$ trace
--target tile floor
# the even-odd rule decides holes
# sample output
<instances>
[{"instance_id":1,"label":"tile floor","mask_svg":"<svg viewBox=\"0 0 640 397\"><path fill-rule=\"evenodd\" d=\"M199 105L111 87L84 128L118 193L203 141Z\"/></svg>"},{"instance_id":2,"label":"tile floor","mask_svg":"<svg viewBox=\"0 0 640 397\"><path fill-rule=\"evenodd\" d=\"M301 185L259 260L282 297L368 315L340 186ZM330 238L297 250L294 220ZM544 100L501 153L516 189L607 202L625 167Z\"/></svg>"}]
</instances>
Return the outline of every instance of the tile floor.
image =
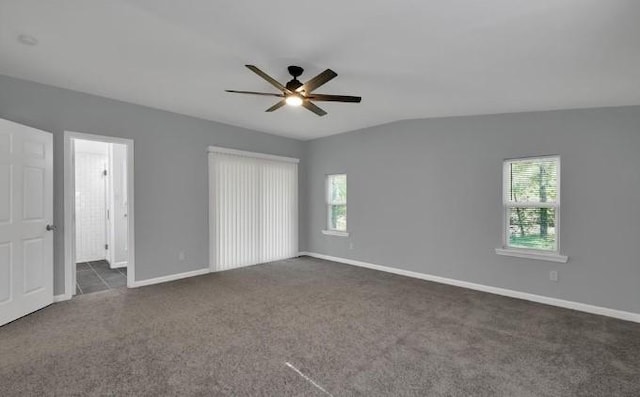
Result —
<instances>
[{"instance_id":1,"label":"tile floor","mask_svg":"<svg viewBox=\"0 0 640 397\"><path fill-rule=\"evenodd\" d=\"M104 260L79 263L76 266L76 294L81 295L116 288L125 287L127 282L127 269L123 268L111 269L108 262Z\"/></svg>"}]
</instances>

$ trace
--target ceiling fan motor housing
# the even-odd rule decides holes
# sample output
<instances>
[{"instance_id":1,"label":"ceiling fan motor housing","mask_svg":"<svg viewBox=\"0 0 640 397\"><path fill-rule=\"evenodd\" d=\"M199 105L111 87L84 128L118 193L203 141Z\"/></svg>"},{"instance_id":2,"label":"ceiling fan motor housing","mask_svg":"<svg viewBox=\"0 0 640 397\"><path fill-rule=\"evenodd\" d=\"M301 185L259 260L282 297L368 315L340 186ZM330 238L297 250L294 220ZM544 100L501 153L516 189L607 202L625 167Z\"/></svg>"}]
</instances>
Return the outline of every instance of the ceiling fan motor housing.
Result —
<instances>
[{"instance_id":1,"label":"ceiling fan motor housing","mask_svg":"<svg viewBox=\"0 0 640 397\"><path fill-rule=\"evenodd\" d=\"M304 71L305 70L301 67L292 65L288 67L288 69L289 73L293 76L292 80L286 83L286 88L291 91L294 91L304 84L297 79Z\"/></svg>"},{"instance_id":2,"label":"ceiling fan motor housing","mask_svg":"<svg viewBox=\"0 0 640 397\"><path fill-rule=\"evenodd\" d=\"M302 84L300 81L294 78L290 81L286 83L286 88L291 91L294 91L299 88Z\"/></svg>"}]
</instances>

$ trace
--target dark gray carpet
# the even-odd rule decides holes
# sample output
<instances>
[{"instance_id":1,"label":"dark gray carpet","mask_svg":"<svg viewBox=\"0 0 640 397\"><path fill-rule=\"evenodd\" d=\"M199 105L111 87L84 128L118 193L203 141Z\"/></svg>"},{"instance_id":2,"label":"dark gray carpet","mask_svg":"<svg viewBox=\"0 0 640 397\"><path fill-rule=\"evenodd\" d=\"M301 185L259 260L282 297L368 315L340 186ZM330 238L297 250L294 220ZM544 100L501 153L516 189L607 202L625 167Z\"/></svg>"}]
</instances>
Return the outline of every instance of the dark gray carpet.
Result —
<instances>
[{"instance_id":1,"label":"dark gray carpet","mask_svg":"<svg viewBox=\"0 0 640 397\"><path fill-rule=\"evenodd\" d=\"M51 306L0 328L0 396L27 395L122 395L337 396L572 396L640 396L640 325L607 318L309 258L302 258L208 275L134 290L114 290L83 296Z\"/></svg>"}]
</instances>

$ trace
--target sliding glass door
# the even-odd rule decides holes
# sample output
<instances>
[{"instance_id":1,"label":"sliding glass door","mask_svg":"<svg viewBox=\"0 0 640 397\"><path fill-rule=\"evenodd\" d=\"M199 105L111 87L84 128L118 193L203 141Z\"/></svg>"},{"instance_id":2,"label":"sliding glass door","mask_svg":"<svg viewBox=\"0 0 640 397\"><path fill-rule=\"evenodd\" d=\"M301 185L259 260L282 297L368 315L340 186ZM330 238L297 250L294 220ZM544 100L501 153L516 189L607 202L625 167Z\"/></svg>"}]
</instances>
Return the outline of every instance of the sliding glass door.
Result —
<instances>
[{"instance_id":1,"label":"sliding glass door","mask_svg":"<svg viewBox=\"0 0 640 397\"><path fill-rule=\"evenodd\" d=\"M212 147L209 154L210 174L210 221L212 270L224 270L293 257L297 255L298 247L298 214L297 159L279 157Z\"/></svg>"}]
</instances>

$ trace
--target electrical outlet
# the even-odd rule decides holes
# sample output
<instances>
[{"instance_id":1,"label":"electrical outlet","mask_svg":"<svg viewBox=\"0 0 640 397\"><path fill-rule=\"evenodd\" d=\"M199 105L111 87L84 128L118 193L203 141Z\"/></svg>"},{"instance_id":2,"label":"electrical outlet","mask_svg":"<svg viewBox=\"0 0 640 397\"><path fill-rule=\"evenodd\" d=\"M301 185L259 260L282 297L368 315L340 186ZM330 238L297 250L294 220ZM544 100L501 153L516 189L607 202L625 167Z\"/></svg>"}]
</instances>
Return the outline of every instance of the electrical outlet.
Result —
<instances>
[{"instance_id":1,"label":"electrical outlet","mask_svg":"<svg viewBox=\"0 0 640 397\"><path fill-rule=\"evenodd\" d=\"M558 280L558 271L553 270L555 271L550 271L549 275L549 279L552 281L557 282Z\"/></svg>"},{"instance_id":2,"label":"electrical outlet","mask_svg":"<svg viewBox=\"0 0 640 397\"><path fill-rule=\"evenodd\" d=\"M184 251L180 251L178 257L179 261L184 261L185 259L185 255Z\"/></svg>"},{"instance_id":3,"label":"electrical outlet","mask_svg":"<svg viewBox=\"0 0 640 397\"><path fill-rule=\"evenodd\" d=\"M355 243L351 242L349 244L349 248L351 251L354 247L354 244Z\"/></svg>"}]
</instances>

